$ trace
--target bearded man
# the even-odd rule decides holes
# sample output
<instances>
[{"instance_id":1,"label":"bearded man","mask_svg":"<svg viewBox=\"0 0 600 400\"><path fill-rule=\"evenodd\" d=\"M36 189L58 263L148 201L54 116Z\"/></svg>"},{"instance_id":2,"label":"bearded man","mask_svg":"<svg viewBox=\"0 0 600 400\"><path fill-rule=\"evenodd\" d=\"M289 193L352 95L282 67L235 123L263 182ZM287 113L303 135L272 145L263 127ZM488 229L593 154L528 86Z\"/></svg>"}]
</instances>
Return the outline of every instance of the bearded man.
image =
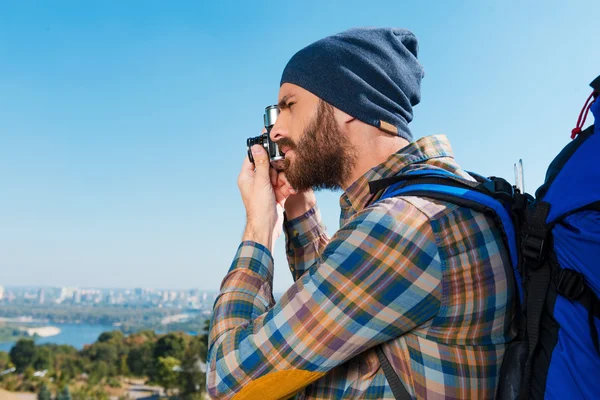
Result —
<instances>
[{"instance_id":1,"label":"bearded man","mask_svg":"<svg viewBox=\"0 0 600 400\"><path fill-rule=\"evenodd\" d=\"M504 351L514 335L511 325L514 316L515 292L509 254L493 220L480 212L443 201L414 196L393 197L380 201L382 190L371 190L369 183L423 169L445 171L466 180L473 180L453 159L451 147L446 136L430 136L414 141L407 124L412 120L412 107L419 103L423 70L417 58L417 38L406 29L352 29L320 40L294 54L282 73L278 105L280 113L269 135L285 154L285 170L279 173L270 167L267 153L260 145L252 148L254 164L245 158L238 181L247 217L245 233L216 300L210 329L207 386L211 398L278 399L294 396L301 399L392 399L396 396L415 398L494 398ZM342 188L340 228L330 239L323 227L313 190ZM285 233L287 261L295 282L276 304L272 294L274 242L281 231ZM399 378L404 395L398 395L398 385L390 385L390 373Z\"/></svg>"}]
</instances>

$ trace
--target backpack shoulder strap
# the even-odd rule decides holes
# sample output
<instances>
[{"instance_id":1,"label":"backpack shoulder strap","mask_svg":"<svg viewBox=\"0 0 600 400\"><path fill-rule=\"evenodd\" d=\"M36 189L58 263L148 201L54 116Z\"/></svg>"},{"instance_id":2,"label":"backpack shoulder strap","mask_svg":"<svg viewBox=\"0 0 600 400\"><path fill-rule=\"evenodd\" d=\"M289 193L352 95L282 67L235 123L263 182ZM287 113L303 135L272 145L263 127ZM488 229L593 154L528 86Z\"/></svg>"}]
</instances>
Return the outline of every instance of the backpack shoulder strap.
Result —
<instances>
[{"instance_id":1,"label":"backpack shoulder strap","mask_svg":"<svg viewBox=\"0 0 600 400\"><path fill-rule=\"evenodd\" d=\"M375 350L381 366L384 372L386 378L389 384L393 394L396 400L411 400L411 396L402 382L396 373L393 369L383 350L381 346L377 346Z\"/></svg>"},{"instance_id":2,"label":"backpack shoulder strap","mask_svg":"<svg viewBox=\"0 0 600 400\"><path fill-rule=\"evenodd\" d=\"M519 253L515 228L510 211L511 205L503 202L502 195L509 195L501 192L493 193L493 188L502 185L496 184L494 180L489 180L484 183L469 181L444 171L432 170L426 170L402 175L397 177L387 178L386 182L388 185L383 194L375 203L391 197L402 196L414 196L425 197L446 202L473 209L491 216L499 228L504 242L509 252L521 305L524 299L521 276L518 266ZM370 182L370 187L382 189L378 181Z\"/></svg>"}]
</instances>

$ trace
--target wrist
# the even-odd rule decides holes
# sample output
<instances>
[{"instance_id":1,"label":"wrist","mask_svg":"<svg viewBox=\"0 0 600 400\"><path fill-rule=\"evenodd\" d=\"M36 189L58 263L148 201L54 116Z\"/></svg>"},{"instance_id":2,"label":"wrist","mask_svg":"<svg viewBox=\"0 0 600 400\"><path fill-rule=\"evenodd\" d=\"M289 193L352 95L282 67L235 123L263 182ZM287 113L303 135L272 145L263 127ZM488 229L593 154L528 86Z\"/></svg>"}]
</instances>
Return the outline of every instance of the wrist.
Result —
<instances>
[{"instance_id":1,"label":"wrist","mask_svg":"<svg viewBox=\"0 0 600 400\"><path fill-rule=\"evenodd\" d=\"M246 225L246 227L241 241L252 241L258 243L262 245L272 252L272 244L273 236L272 229L268 229L268 227L262 227L256 224L249 220Z\"/></svg>"},{"instance_id":2,"label":"wrist","mask_svg":"<svg viewBox=\"0 0 600 400\"><path fill-rule=\"evenodd\" d=\"M315 207L316 203L316 199L311 190L310 193L306 193L295 195L299 197L293 198L289 198L286 202L285 207L285 211L287 220L291 220L303 215L311 209Z\"/></svg>"}]
</instances>

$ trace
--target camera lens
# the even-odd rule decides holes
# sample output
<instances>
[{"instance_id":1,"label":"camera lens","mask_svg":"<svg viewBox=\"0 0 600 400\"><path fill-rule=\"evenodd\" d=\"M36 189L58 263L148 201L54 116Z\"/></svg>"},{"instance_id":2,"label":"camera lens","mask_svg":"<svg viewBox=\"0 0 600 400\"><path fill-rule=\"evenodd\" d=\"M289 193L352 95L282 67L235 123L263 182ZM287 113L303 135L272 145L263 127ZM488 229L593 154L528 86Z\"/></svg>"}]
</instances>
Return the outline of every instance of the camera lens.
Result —
<instances>
[{"instance_id":1,"label":"camera lens","mask_svg":"<svg viewBox=\"0 0 600 400\"><path fill-rule=\"evenodd\" d=\"M251 137L247 139L247 151L249 160L253 163L254 163L254 160L252 155L251 148L255 143L256 138L255 137Z\"/></svg>"},{"instance_id":2,"label":"camera lens","mask_svg":"<svg viewBox=\"0 0 600 400\"><path fill-rule=\"evenodd\" d=\"M254 163L254 160L252 155L251 148L254 145L259 145L265 147L264 145L267 141L267 137L265 133L262 135L248 138L247 141L247 146L248 156L251 162Z\"/></svg>"},{"instance_id":3,"label":"camera lens","mask_svg":"<svg viewBox=\"0 0 600 400\"><path fill-rule=\"evenodd\" d=\"M266 107L264 117L264 126L268 129L275 124L277 118L279 114L279 110L277 106L278 105L274 105Z\"/></svg>"}]
</instances>

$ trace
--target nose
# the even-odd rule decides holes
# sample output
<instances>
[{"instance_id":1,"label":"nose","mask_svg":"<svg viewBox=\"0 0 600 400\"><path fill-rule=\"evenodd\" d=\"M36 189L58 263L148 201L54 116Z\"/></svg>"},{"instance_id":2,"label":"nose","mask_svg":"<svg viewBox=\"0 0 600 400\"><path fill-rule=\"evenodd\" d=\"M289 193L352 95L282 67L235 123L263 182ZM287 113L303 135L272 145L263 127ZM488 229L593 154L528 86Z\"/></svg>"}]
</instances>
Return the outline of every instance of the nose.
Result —
<instances>
[{"instance_id":1,"label":"nose","mask_svg":"<svg viewBox=\"0 0 600 400\"><path fill-rule=\"evenodd\" d=\"M285 113L280 113L277 119L270 132L270 137L272 141L276 142L281 139L287 135L287 131L285 128Z\"/></svg>"}]
</instances>

